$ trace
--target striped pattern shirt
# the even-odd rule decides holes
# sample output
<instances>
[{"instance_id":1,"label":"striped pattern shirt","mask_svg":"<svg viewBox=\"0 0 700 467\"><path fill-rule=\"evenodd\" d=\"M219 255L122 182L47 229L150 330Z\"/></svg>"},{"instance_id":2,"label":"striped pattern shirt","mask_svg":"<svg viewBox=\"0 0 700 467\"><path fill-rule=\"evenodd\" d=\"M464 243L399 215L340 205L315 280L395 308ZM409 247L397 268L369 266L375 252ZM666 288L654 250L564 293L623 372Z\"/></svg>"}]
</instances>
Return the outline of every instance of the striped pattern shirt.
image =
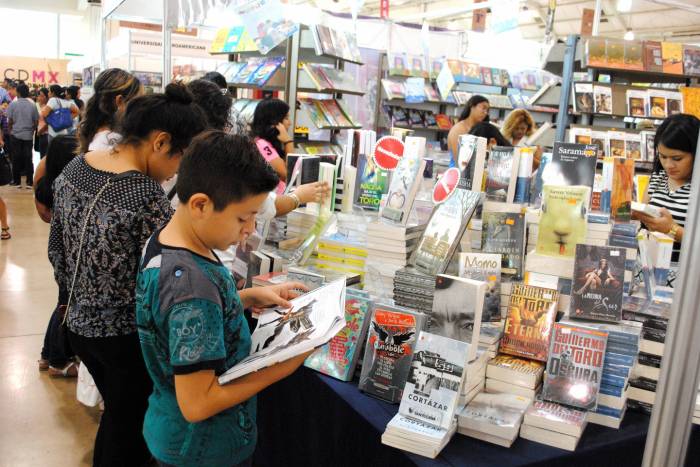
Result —
<instances>
[{"instance_id":1,"label":"striped pattern shirt","mask_svg":"<svg viewBox=\"0 0 700 467\"><path fill-rule=\"evenodd\" d=\"M660 172L652 174L649 184L648 192L650 205L665 208L670 212L675 222L682 227L685 227L688 206L691 190L690 181L674 191L670 190L668 177L665 171L661 170ZM677 262L680 252L680 243L674 243L672 261Z\"/></svg>"}]
</instances>

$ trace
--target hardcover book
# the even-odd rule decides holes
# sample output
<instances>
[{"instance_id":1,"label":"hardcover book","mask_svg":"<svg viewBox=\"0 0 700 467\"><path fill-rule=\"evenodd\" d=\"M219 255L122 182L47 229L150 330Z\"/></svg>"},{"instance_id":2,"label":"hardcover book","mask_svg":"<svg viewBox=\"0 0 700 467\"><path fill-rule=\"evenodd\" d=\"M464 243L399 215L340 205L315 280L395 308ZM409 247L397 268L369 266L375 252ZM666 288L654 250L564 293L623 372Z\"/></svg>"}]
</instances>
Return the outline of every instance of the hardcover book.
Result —
<instances>
[{"instance_id":1,"label":"hardcover book","mask_svg":"<svg viewBox=\"0 0 700 467\"><path fill-rule=\"evenodd\" d=\"M404 145L404 153L392 175L387 194L386 203L380 215L384 218L405 225L410 215L418 188L421 182L425 163L423 156L425 152L425 138L419 137L406 137Z\"/></svg>"},{"instance_id":2,"label":"hardcover book","mask_svg":"<svg viewBox=\"0 0 700 467\"><path fill-rule=\"evenodd\" d=\"M489 361L487 368L486 377L506 382L531 389L537 388L541 382L544 370L544 364L541 362L503 354L498 354L495 358Z\"/></svg>"},{"instance_id":3,"label":"hardcover book","mask_svg":"<svg viewBox=\"0 0 700 467\"><path fill-rule=\"evenodd\" d=\"M594 85L594 112L601 114L612 114L612 87L606 86Z\"/></svg>"},{"instance_id":4,"label":"hardcover book","mask_svg":"<svg viewBox=\"0 0 700 467\"><path fill-rule=\"evenodd\" d=\"M634 171L635 167L633 159L619 158L614 158L613 183L611 197L611 214L614 219L619 222L628 222L631 218L631 205L633 196L634 184Z\"/></svg>"},{"instance_id":5,"label":"hardcover book","mask_svg":"<svg viewBox=\"0 0 700 467\"><path fill-rule=\"evenodd\" d=\"M355 197L355 205L363 209L371 211L379 211L382 196L387 193L389 180L388 172L380 168L374 161L373 157L365 155L361 155L359 162L356 178Z\"/></svg>"},{"instance_id":6,"label":"hardcover book","mask_svg":"<svg viewBox=\"0 0 700 467\"><path fill-rule=\"evenodd\" d=\"M544 189L541 218L539 223L536 247L536 252L540 254L557 257L566 257L573 258L575 254L575 246L579 243L585 243L587 228L587 207L589 203L591 189L586 186L561 186L545 185Z\"/></svg>"},{"instance_id":7,"label":"hardcover book","mask_svg":"<svg viewBox=\"0 0 700 467\"><path fill-rule=\"evenodd\" d=\"M483 212L482 217L482 249L483 253L501 254L501 273L516 279L522 278L525 246L525 215L519 212Z\"/></svg>"},{"instance_id":8,"label":"hardcover book","mask_svg":"<svg viewBox=\"0 0 700 467\"><path fill-rule=\"evenodd\" d=\"M619 248L578 244L576 248L576 255L574 265L574 284L571 296L570 310L569 314L571 318L588 319L598 321L620 322L622 315L623 290L626 250Z\"/></svg>"},{"instance_id":9,"label":"hardcover book","mask_svg":"<svg viewBox=\"0 0 700 467\"><path fill-rule=\"evenodd\" d=\"M683 75L683 45L679 43L665 42L661 43L662 54L663 72L669 74Z\"/></svg>"},{"instance_id":10,"label":"hardcover book","mask_svg":"<svg viewBox=\"0 0 700 467\"><path fill-rule=\"evenodd\" d=\"M564 324L556 323L553 329L543 387L543 399L587 410L592 410L596 408L603 368L608 332Z\"/></svg>"},{"instance_id":11,"label":"hardcover book","mask_svg":"<svg viewBox=\"0 0 700 467\"><path fill-rule=\"evenodd\" d=\"M656 73L663 72L663 64L661 43L656 41L644 41L644 65L645 71Z\"/></svg>"},{"instance_id":12,"label":"hardcover book","mask_svg":"<svg viewBox=\"0 0 700 467\"><path fill-rule=\"evenodd\" d=\"M486 181L486 195L487 199L500 202L512 203L515 195L515 187L517 179L518 167L518 160L515 153L515 148L509 147L501 147L497 146L492 149L488 161L488 165Z\"/></svg>"},{"instance_id":13,"label":"hardcover book","mask_svg":"<svg viewBox=\"0 0 700 467\"><path fill-rule=\"evenodd\" d=\"M597 158L597 146L590 144L583 145L578 144L555 142L553 150L552 161L548 168L547 179L546 183L551 185L572 186L584 186L593 188Z\"/></svg>"},{"instance_id":14,"label":"hardcover book","mask_svg":"<svg viewBox=\"0 0 700 467\"><path fill-rule=\"evenodd\" d=\"M365 297L351 293L352 289L347 289L345 304L345 327L326 344L319 348L306 359L305 366L343 381L349 381L353 378L359 355L361 346L364 342L370 319L372 303L369 297Z\"/></svg>"},{"instance_id":15,"label":"hardcover book","mask_svg":"<svg viewBox=\"0 0 700 467\"><path fill-rule=\"evenodd\" d=\"M261 66L257 69L250 79L249 82L258 86L263 87L282 64L284 61L284 57L273 57L265 60Z\"/></svg>"},{"instance_id":16,"label":"hardcover book","mask_svg":"<svg viewBox=\"0 0 700 467\"><path fill-rule=\"evenodd\" d=\"M667 92L667 112L669 116L679 114L683 112L683 105L682 96L680 93L672 92Z\"/></svg>"},{"instance_id":17,"label":"hardcover book","mask_svg":"<svg viewBox=\"0 0 700 467\"><path fill-rule=\"evenodd\" d=\"M545 362L547 361L548 345L557 310L558 291L515 283L513 287L503 337L501 341L500 352L508 354Z\"/></svg>"},{"instance_id":18,"label":"hardcover book","mask_svg":"<svg viewBox=\"0 0 700 467\"><path fill-rule=\"evenodd\" d=\"M460 392L460 388L465 364L468 360L469 344L461 341L423 331L419 334L405 387L403 393L399 410L402 415L445 429L452 425Z\"/></svg>"},{"instance_id":19,"label":"hardcover book","mask_svg":"<svg viewBox=\"0 0 700 467\"><path fill-rule=\"evenodd\" d=\"M574 111L578 113L592 113L594 110L593 83L574 83Z\"/></svg>"},{"instance_id":20,"label":"hardcover book","mask_svg":"<svg viewBox=\"0 0 700 467\"><path fill-rule=\"evenodd\" d=\"M460 253L459 258L459 276L474 280L486 282L487 286L484 298L482 321L500 321L501 316L500 311L501 276L502 258L502 254L474 253Z\"/></svg>"},{"instance_id":21,"label":"hardcover book","mask_svg":"<svg viewBox=\"0 0 700 467\"><path fill-rule=\"evenodd\" d=\"M425 315L408 310L384 305L376 305L373 311L369 329L358 389L392 403L400 402L408 375L418 334L424 327Z\"/></svg>"},{"instance_id":22,"label":"hardcover book","mask_svg":"<svg viewBox=\"0 0 700 467\"><path fill-rule=\"evenodd\" d=\"M482 191L484 169L486 158L487 142L486 138L476 136L467 134L459 136L459 145L457 162L461 173L462 178L466 180L467 188L472 191Z\"/></svg>"},{"instance_id":23,"label":"hardcover book","mask_svg":"<svg viewBox=\"0 0 700 467\"><path fill-rule=\"evenodd\" d=\"M382 79L381 81L384 92L388 100L401 99L405 99L405 85L400 82L388 79Z\"/></svg>"},{"instance_id":24,"label":"hardcover book","mask_svg":"<svg viewBox=\"0 0 700 467\"><path fill-rule=\"evenodd\" d=\"M429 222L417 247L412 256L410 264L422 272L431 275L436 275L444 272L467 226L477 207L482 202L483 194L463 189L464 180L460 180L460 185L446 201L434 207Z\"/></svg>"},{"instance_id":25,"label":"hardcover book","mask_svg":"<svg viewBox=\"0 0 700 467\"><path fill-rule=\"evenodd\" d=\"M389 69L389 75L394 76L410 76L410 69L408 65L408 56L404 53L388 53Z\"/></svg>"}]
</instances>

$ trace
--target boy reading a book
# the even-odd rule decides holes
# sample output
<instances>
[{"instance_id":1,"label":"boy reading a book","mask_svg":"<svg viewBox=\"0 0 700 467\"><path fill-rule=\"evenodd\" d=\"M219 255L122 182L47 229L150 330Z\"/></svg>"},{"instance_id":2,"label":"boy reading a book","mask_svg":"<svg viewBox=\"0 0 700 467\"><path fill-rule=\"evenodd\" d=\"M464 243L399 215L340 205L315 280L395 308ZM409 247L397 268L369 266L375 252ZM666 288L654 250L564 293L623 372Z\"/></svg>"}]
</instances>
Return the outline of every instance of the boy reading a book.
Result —
<instances>
[{"instance_id":1,"label":"boy reading a book","mask_svg":"<svg viewBox=\"0 0 700 467\"><path fill-rule=\"evenodd\" d=\"M250 332L243 314L245 307L258 308L273 305L288 307L294 289L306 289L299 282L237 292L232 276L213 253L213 249L223 250L243 240L255 230L255 214L269 193L278 183L278 177L259 155L253 142L245 137L210 130L194 140L181 161L176 189L180 203L171 221L151 237L144 249L137 285L137 322L143 355L154 386L144 423L144 436L151 452L162 466L216 466L249 465L257 441L255 393L289 375L301 365L308 353L240 378L224 386L218 383L217 376L249 355L251 343Z\"/></svg>"}]
</instances>

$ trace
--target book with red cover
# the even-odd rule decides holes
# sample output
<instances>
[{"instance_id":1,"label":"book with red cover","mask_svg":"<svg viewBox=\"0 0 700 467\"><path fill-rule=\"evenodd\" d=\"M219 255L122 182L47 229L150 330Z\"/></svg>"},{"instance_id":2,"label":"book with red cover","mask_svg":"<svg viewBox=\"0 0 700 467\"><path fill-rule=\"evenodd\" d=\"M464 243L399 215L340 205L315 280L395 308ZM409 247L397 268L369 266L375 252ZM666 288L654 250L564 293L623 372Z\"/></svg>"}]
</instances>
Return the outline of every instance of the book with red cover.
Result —
<instances>
[{"instance_id":1,"label":"book with red cover","mask_svg":"<svg viewBox=\"0 0 700 467\"><path fill-rule=\"evenodd\" d=\"M658 73L663 72L662 51L661 46L661 42L655 41L644 41L643 45L644 55L644 70L649 72Z\"/></svg>"},{"instance_id":2,"label":"book with red cover","mask_svg":"<svg viewBox=\"0 0 700 467\"><path fill-rule=\"evenodd\" d=\"M346 116L340 108L335 100L329 99L331 100L325 100L319 101L323 108L326 116L329 120L334 121L336 126L353 126L353 124Z\"/></svg>"},{"instance_id":3,"label":"book with red cover","mask_svg":"<svg viewBox=\"0 0 700 467\"><path fill-rule=\"evenodd\" d=\"M453 126L449 116L448 116L444 114L437 114L435 117L437 124L440 129L445 129L449 130Z\"/></svg>"},{"instance_id":4,"label":"book with red cover","mask_svg":"<svg viewBox=\"0 0 700 467\"><path fill-rule=\"evenodd\" d=\"M556 316L558 296L558 291L515 283L512 288L512 292L502 340L499 352L545 362L547 361L549 339Z\"/></svg>"}]
</instances>

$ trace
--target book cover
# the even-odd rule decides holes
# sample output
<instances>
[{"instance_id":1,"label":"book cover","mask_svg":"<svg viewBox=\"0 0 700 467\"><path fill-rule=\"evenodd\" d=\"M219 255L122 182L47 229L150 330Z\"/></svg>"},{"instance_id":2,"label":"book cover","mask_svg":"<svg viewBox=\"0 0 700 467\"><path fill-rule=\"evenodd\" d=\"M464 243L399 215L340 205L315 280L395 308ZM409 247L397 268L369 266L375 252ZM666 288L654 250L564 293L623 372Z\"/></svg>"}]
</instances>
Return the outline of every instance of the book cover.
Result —
<instances>
[{"instance_id":1,"label":"book cover","mask_svg":"<svg viewBox=\"0 0 700 467\"><path fill-rule=\"evenodd\" d=\"M456 78L453 71L450 66L450 61L448 60L443 66L441 71L436 80L436 84L442 100L445 101L447 100L454 87L456 82Z\"/></svg>"},{"instance_id":2,"label":"book cover","mask_svg":"<svg viewBox=\"0 0 700 467\"><path fill-rule=\"evenodd\" d=\"M622 315L623 287L626 251L621 248L578 244L576 248L576 253L574 265L574 284L571 296L570 310L569 314L571 318L586 319L597 321L620 322Z\"/></svg>"},{"instance_id":3,"label":"book cover","mask_svg":"<svg viewBox=\"0 0 700 467\"><path fill-rule=\"evenodd\" d=\"M382 79L381 82L386 96L388 100L401 99L405 99L405 87L403 83L397 81L386 79Z\"/></svg>"},{"instance_id":4,"label":"book cover","mask_svg":"<svg viewBox=\"0 0 700 467\"><path fill-rule=\"evenodd\" d=\"M533 182L531 183L530 204L536 208L540 208L542 200L543 187L545 183L545 175L549 170L548 168L553 156L551 152L546 152L542 154L539 167L534 176Z\"/></svg>"},{"instance_id":5,"label":"book cover","mask_svg":"<svg viewBox=\"0 0 700 467\"><path fill-rule=\"evenodd\" d=\"M585 144L583 145L591 144L592 136L592 132L590 128L572 127L569 132L569 142L577 144Z\"/></svg>"},{"instance_id":6,"label":"book cover","mask_svg":"<svg viewBox=\"0 0 700 467\"><path fill-rule=\"evenodd\" d=\"M642 143L640 134L634 133L626 133L625 136L625 151L626 157L636 160L640 160L642 152Z\"/></svg>"},{"instance_id":7,"label":"book cover","mask_svg":"<svg viewBox=\"0 0 700 467\"><path fill-rule=\"evenodd\" d=\"M553 185L570 186L583 186L590 187L592 191L597 161L597 147L591 144L586 144L588 145L554 142L552 161L548 166L545 183Z\"/></svg>"},{"instance_id":8,"label":"book cover","mask_svg":"<svg viewBox=\"0 0 700 467\"><path fill-rule=\"evenodd\" d=\"M435 89L431 83L427 82L426 82L424 87L424 91L426 96L426 99L430 102L440 102L440 97L439 92Z\"/></svg>"},{"instance_id":9,"label":"book cover","mask_svg":"<svg viewBox=\"0 0 700 467\"><path fill-rule=\"evenodd\" d=\"M587 208L589 204L591 188L582 186L563 186L545 185L543 189L542 213L539 225L536 246L536 252L540 254L557 257L573 258L575 254L575 246L579 243L585 243L587 228Z\"/></svg>"},{"instance_id":10,"label":"book cover","mask_svg":"<svg viewBox=\"0 0 700 467\"><path fill-rule=\"evenodd\" d=\"M626 133L617 131L608 131L608 152L611 157L626 157L626 152L625 143Z\"/></svg>"},{"instance_id":11,"label":"book cover","mask_svg":"<svg viewBox=\"0 0 700 467\"><path fill-rule=\"evenodd\" d=\"M606 157L607 145L607 141L608 135L606 131L602 131L592 130L591 133L591 140L590 144L596 145L598 152L598 159L602 159Z\"/></svg>"},{"instance_id":12,"label":"book cover","mask_svg":"<svg viewBox=\"0 0 700 467\"><path fill-rule=\"evenodd\" d=\"M647 102L648 94L646 91L634 90L626 90L627 104L627 114L630 116L643 117L647 115Z\"/></svg>"},{"instance_id":13,"label":"book cover","mask_svg":"<svg viewBox=\"0 0 700 467\"><path fill-rule=\"evenodd\" d=\"M383 218L405 225L410 215L418 188L422 180L422 174L425 167L423 156L425 152L425 138L419 137L406 137L404 145L404 153L392 175L387 193L386 204L380 213Z\"/></svg>"},{"instance_id":14,"label":"book cover","mask_svg":"<svg viewBox=\"0 0 700 467\"><path fill-rule=\"evenodd\" d=\"M389 181L389 177L388 172L380 168L375 162L372 156L367 155L359 157L359 164L356 177L355 198L355 205L363 209L374 211L379 211L382 196L387 193Z\"/></svg>"},{"instance_id":15,"label":"book cover","mask_svg":"<svg viewBox=\"0 0 700 467\"><path fill-rule=\"evenodd\" d=\"M678 92L667 92L667 112L669 116L678 114L683 113L683 108L682 95Z\"/></svg>"},{"instance_id":16,"label":"book cover","mask_svg":"<svg viewBox=\"0 0 700 467\"><path fill-rule=\"evenodd\" d=\"M559 293L554 290L514 283L512 291L503 336L500 347L500 352L543 362L547 361L549 339L556 316Z\"/></svg>"},{"instance_id":17,"label":"book cover","mask_svg":"<svg viewBox=\"0 0 700 467\"><path fill-rule=\"evenodd\" d=\"M515 192L515 186L517 179L517 158L515 154L515 148L496 146L492 148L490 156L487 163L486 192L487 199L494 201L500 202L513 203Z\"/></svg>"},{"instance_id":18,"label":"book cover","mask_svg":"<svg viewBox=\"0 0 700 467\"><path fill-rule=\"evenodd\" d=\"M700 47L696 46L688 45L683 45L683 60L684 74L687 76L700 76Z\"/></svg>"},{"instance_id":19,"label":"book cover","mask_svg":"<svg viewBox=\"0 0 700 467\"><path fill-rule=\"evenodd\" d=\"M486 377L496 379L520 386L534 389L539 386L544 370L544 364L541 362L504 354L499 354L488 362Z\"/></svg>"},{"instance_id":20,"label":"book cover","mask_svg":"<svg viewBox=\"0 0 700 467\"><path fill-rule=\"evenodd\" d=\"M598 393L601 381L607 341L607 332L566 324L556 323L553 328L543 387L543 399L587 410L596 409Z\"/></svg>"},{"instance_id":21,"label":"book cover","mask_svg":"<svg viewBox=\"0 0 700 467\"><path fill-rule=\"evenodd\" d=\"M525 217L523 213L490 212L482 212L482 253L501 254L501 273L514 279L522 278L523 274L525 242Z\"/></svg>"},{"instance_id":22,"label":"book cover","mask_svg":"<svg viewBox=\"0 0 700 467\"><path fill-rule=\"evenodd\" d=\"M422 56L410 56L410 74L412 77L427 78L428 76L424 59Z\"/></svg>"},{"instance_id":23,"label":"book cover","mask_svg":"<svg viewBox=\"0 0 700 467\"><path fill-rule=\"evenodd\" d=\"M662 54L663 72L669 74L683 75L683 45L679 43L665 42L661 43Z\"/></svg>"},{"instance_id":24,"label":"book cover","mask_svg":"<svg viewBox=\"0 0 700 467\"><path fill-rule=\"evenodd\" d=\"M461 62L461 66L463 81L467 83L478 84L482 83L481 68L478 63L464 61Z\"/></svg>"},{"instance_id":25,"label":"book cover","mask_svg":"<svg viewBox=\"0 0 700 467\"><path fill-rule=\"evenodd\" d=\"M644 41L644 69L649 72L658 73L663 72L663 66L661 42L653 41Z\"/></svg>"},{"instance_id":26,"label":"book cover","mask_svg":"<svg viewBox=\"0 0 700 467\"><path fill-rule=\"evenodd\" d=\"M410 69L408 63L408 56L404 53L389 53L387 58L389 63L389 76L410 76Z\"/></svg>"},{"instance_id":27,"label":"book cover","mask_svg":"<svg viewBox=\"0 0 700 467\"><path fill-rule=\"evenodd\" d=\"M584 431L586 424L587 412L564 406L557 403L540 400L535 400L527 410L525 414L523 423L533 426L565 434L579 438Z\"/></svg>"},{"instance_id":28,"label":"book cover","mask_svg":"<svg viewBox=\"0 0 700 467\"><path fill-rule=\"evenodd\" d=\"M435 117L438 127L443 130L448 130L452 128L452 122L448 116L444 114L436 114Z\"/></svg>"},{"instance_id":29,"label":"book cover","mask_svg":"<svg viewBox=\"0 0 700 467\"><path fill-rule=\"evenodd\" d=\"M362 61L362 58L358 43L356 34L349 32L345 32L348 46L348 56L343 58L359 63Z\"/></svg>"},{"instance_id":30,"label":"book cover","mask_svg":"<svg viewBox=\"0 0 700 467\"><path fill-rule=\"evenodd\" d=\"M321 104L325 112L324 112L326 116L329 121L334 121L336 125L342 127L346 127L353 126L353 122L348 119L348 118L341 109L337 101L333 99L325 99L327 100L316 101Z\"/></svg>"},{"instance_id":31,"label":"book cover","mask_svg":"<svg viewBox=\"0 0 700 467\"><path fill-rule=\"evenodd\" d=\"M502 393L490 393L480 392L459 414L459 426L485 433L490 433L503 438L516 436L525 412L531 403L530 399L517 395Z\"/></svg>"},{"instance_id":32,"label":"book cover","mask_svg":"<svg viewBox=\"0 0 700 467\"><path fill-rule=\"evenodd\" d=\"M529 199L530 188L530 184L532 176L532 170L536 147L517 147L518 155L518 172L515 191L514 200L515 203L527 203Z\"/></svg>"},{"instance_id":33,"label":"book cover","mask_svg":"<svg viewBox=\"0 0 700 467\"><path fill-rule=\"evenodd\" d=\"M326 117L322 110L317 106L315 101L311 99L300 99L303 108L307 113L315 126L320 129L327 127L331 124Z\"/></svg>"},{"instance_id":34,"label":"book cover","mask_svg":"<svg viewBox=\"0 0 700 467\"><path fill-rule=\"evenodd\" d=\"M305 366L343 381L352 381L359 355L361 344L365 341L365 337L370 320L372 303L370 298L352 294L348 288L345 303L345 327L326 344L319 348L306 359Z\"/></svg>"},{"instance_id":35,"label":"book cover","mask_svg":"<svg viewBox=\"0 0 700 467\"><path fill-rule=\"evenodd\" d=\"M425 91L425 82L424 78L416 77L412 77L405 80L405 86L406 92L405 99L407 103L420 103L425 102L426 98Z\"/></svg>"},{"instance_id":36,"label":"book cover","mask_svg":"<svg viewBox=\"0 0 700 467\"><path fill-rule=\"evenodd\" d=\"M497 68L491 68L492 84L495 86L503 87L508 86L503 84L503 77L501 73L501 70Z\"/></svg>"},{"instance_id":37,"label":"book cover","mask_svg":"<svg viewBox=\"0 0 700 467\"><path fill-rule=\"evenodd\" d=\"M606 40L603 38L589 38L587 41L587 58L588 66L593 67L606 67L608 66L606 50Z\"/></svg>"},{"instance_id":38,"label":"book cover","mask_svg":"<svg viewBox=\"0 0 700 467\"><path fill-rule=\"evenodd\" d=\"M373 311L369 328L358 389L370 394L393 403L400 402L408 375L418 334L423 330L425 315L408 310L384 305L376 305Z\"/></svg>"},{"instance_id":39,"label":"book cover","mask_svg":"<svg viewBox=\"0 0 700 467\"><path fill-rule=\"evenodd\" d=\"M578 113L592 113L594 110L594 106L593 83L574 83L574 111Z\"/></svg>"},{"instance_id":40,"label":"book cover","mask_svg":"<svg viewBox=\"0 0 700 467\"><path fill-rule=\"evenodd\" d=\"M608 86L593 85L594 97L594 112L601 114L612 114L612 88Z\"/></svg>"},{"instance_id":41,"label":"book cover","mask_svg":"<svg viewBox=\"0 0 700 467\"><path fill-rule=\"evenodd\" d=\"M249 83L256 72L264 63L264 58L253 57L249 59L247 63L236 75L233 79L233 82L239 84L245 84Z\"/></svg>"},{"instance_id":42,"label":"book cover","mask_svg":"<svg viewBox=\"0 0 700 467\"><path fill-rule=\"evenodd\" d=\"M254 73L249 81L253 84L258 86L263 87L282 64L284 61L284 57L273 57L265 60L261 66Z\"/></svg>"},{"instance_id":43,"label":"book cover","mask_svg":"<svg viewBox=\"0 0 700 467\"><path fill-rule=\"evenodd\" d=\"M459 397L464 365L468 361L467 356L470 346L465 342L423 331L419 335L414 349L413 358L399 408L401 414L438 427L446 429L452 425Z\"/></svg>"},{"instance_id":44,"label":"book cover","mask_svg":"<svg viewBox=\"0 0 700 467\"><path fill-rule=\"evenodd\" d=\"M459 276L474 280L485 282L487 285L484 297L484 303L482 315L482 321L500 321L501 317L500 311L502 254L476 253L460 253L459 258Z\"/></svg>"},{"instance_id":45,"label":"book cover","mask_svg":"<svg viewBox=\"0 0 700 467\"><path fill-rule=\"evenodd\" d=\"M631 207L634 185L634 160L625 158L614 158L613 165L613 180L611 198L611 214L614 219L619 222L628 222L631 218Z\"/></svg>"},{"instance_id":46,"label":"book cover","mask_svg":"<svg viewBox=\"0 0 700 467\"><path fill-rule=\"evenodd\" d=\"M333 29L331 29L331 36L336 56L348 60L353 60L353 56L348 39L348 34L344 31Z\"/></svg>"},{"instance_id":47,"label":"book cover","mask_svg":"<svg viewBox=\"0 0 700 467\"><path fill-rule=\"evenodd\" d=\"M332 55L337 55L334 47L333 42L331 31L329 27L321 25L317 25L316 28L317 33L320 40L321 48L323 54Z\"/></svg>"},{"instance_id":48,"label":"book cover","mask_svg":"<svg viewBox=\"0 0 700 467\"><path fill-rule=\"evenodd\" d=\"M607 39L606 42L607 67L620 69L624 68L624 56L625 42L627 41L612 39Z\"/></svg>"},{"instance_id":49,"label":"book cover","mask_svg":"<svg viewBox=\"0 0 700 467\"><path fill-rule=\"evenodd\" d=\"M484 85L492 85L493 83L493 78L491 68L485 67L480 67L481 81Z\"/></svg>"},{"instance_id":50,"label":"book cover","mask_svg":"<svg viewBox=\"0 0 700 467\"><path fill-rule=\"evenodd\" d=\"M457 161L461 176L466 182L467 189L474 191L481 191L483 183L484 166L486 158L487 142L486 138L476 136L467 134L468 135L460 135L458 141L459 147Z\"/></svg>"},{"instance_id":51,"label":"book cover","mask_svg":"<svg viewBox=\"0 0 700 467\"><path fill-rule=\"evenodd\" d=\"M421 111L417 109L409 109L409 122L411 127L420 127L424 126L424 120L422 116L422 111Z\"/></svg>"},{"instance_id":52,"label":"book cover","mask_svg":"<svg viewBox=\"0 0 700 467\"><path fill-rule=\"evenodd\" d=\"M667 117L668 112L667 109L667 95L665 91L655 90L648 90L649 108L649 112L651 117L662 119Z\"/></svg>"},{"instance_id":53,"label":"book cover","mask_svg":"<svg viewBox=\"0 0 700 467\"><path fill-rule=\"evenodd\" d=\"M625 41L624 46L624 69L642 71L644 70L643 49L643 45L641 42L633 41Z\"/></svg>"}]
</instances>

